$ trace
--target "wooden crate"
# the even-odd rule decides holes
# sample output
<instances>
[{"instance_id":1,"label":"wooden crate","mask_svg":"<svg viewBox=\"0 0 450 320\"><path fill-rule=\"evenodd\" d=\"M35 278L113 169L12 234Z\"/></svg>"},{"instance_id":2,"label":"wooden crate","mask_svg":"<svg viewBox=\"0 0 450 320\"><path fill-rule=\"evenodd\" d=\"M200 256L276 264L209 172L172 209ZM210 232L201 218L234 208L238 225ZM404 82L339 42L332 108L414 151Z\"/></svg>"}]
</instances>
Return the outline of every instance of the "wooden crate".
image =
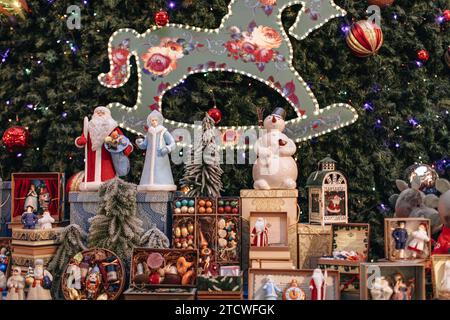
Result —
<instances>
[{"instance_id":1,"label":"wooden crate","mask_svg":"<svg viewBox=\"0 0 450 320\"><path fill-rule=\"evenodd\" d=\"M445 254L439 255L435 254L437 255L432 255L431 260L432 275L433 295L435 299L444 300L450 300L450 292L446 292L444 293L440 290L442 283L443 276L445 275L445 264L450 262L450 254Z\"/></svg>"},{"instance_id":2,"label":"wooden crate","mask_svg":"<svg viewBox=\"0 0 450 320\"><path fill-rule=\"evenodd\" d=\"M196 288L188 289L179 289L175 290L175 289L169 290L171 289L162 290L152 289L148 289L128 288L123 294L124 300L195 300L196 294Z\"/></svg>"}]
</instances>

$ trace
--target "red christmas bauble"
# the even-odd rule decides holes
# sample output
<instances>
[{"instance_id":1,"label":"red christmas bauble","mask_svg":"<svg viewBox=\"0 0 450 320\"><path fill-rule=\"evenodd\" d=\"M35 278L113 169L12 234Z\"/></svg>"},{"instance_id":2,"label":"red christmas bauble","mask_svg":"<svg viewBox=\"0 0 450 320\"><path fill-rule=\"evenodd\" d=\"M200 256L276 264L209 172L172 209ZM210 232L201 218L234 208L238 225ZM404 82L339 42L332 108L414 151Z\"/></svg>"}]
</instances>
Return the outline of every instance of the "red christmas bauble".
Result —
<instances>
[{"instance_id":1,"label":"red christmas bauble","mask_svg":"<svg viewBox=\"0 0 450 320\"><path fill-rule=\"evenodd\" d=\"M420 60L425 62L429 60L429 54L427 50L423 49L417 52L417 58L420 59Z\"/></svg>"},{"instance_id":2,"label":"red christmas bauble","mask_svg":"<svg viewBox=\"0 0 450 320\"><path fill-rule=\"evenodd\" d=\"M214 120L215 124L217 124L221 121L222 117L222 113L221 112L218 108L215 107L208 110L208 115Z\"/></svg>"},{"instance_id":3,"label":"red christmas bauble","mask_svg":"<svg viewBox=\"0 0 450 320\"><path fill-rule=\"evenodd\" d=\"M162 27L167 25L169 21L169 16L167 12L161 9L161 10L156 13L154 17L155 22L158 26Z\"/></svg>"},{"instance_id":4,"label":"red christmas bauble","mask_svg":"<svg viewBox=\"0 0 450 320\"><path fill-rule=\"evenodd\" d=\"M4 133L2 139L3 144L4 144L9 152L15 152L23 150L29 146L29 133L27 129L21 126L16 126L7 129Z\"/></svg>"},{"instance_id":5,"label":"red christmas bauble","mask_svg":"<svg viewBox=\"0 0 450 320\"><path fill-rule=\"evenodd\" d=\"M383 34L381 28L377 24L370 22L366 20L362 20L353 24L350 31L347 35L346 40L347 44L351 50L356 56L361 57L367 57L376 54L382 45L383 43Z\"/></svg>"},{"instance_id":6,"label":"red christmas bauble","mask_svg":"<svg viewBox=\"0 0 450 320\"><path fill-rule=\"evenodd\" d=\"M445 21L448 22L450 21L450 10L446 9L448 10L444 10L443 12L443 16Z\"/></svg>"},{"instance_id":7,"label":"red christmas bauble","mask_svg":"<svg viewBox=\"0 0 450 320\"><path fill-rule=\"evenodd\" d=\"M376 5L383 8L384 7L388 7L392 5L394 1L395 0L369 0L368 3L370 5Z\"/></svg>"}]
</instances>

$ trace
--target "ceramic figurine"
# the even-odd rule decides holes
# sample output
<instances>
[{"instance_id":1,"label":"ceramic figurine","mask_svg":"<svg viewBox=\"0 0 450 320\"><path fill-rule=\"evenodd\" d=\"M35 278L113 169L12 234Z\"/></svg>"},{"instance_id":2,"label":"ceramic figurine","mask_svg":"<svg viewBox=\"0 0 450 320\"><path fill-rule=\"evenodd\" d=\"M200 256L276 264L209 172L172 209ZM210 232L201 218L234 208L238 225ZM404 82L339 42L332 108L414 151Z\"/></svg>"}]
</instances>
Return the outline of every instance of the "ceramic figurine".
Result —
<instances>
[{"instance_id":1,"label":"ceramic figurine","mask_svg":"<svg viewBox=\"0 0 450 320\"><path fill-rule=\"evenodd\" d=\"M2 247L0 250L0 271L4 273L6 273L8 267L9 261L9 259L7 255L8 250L6 247Z\"/></svg>"},{"instance_id":2,"label":"ceramic figurine","mask_svg":"<svg viewBox=\"0 0 450 320\"><path fill-rule=\"evenodd\" d=\"M36 224L38 220L38 216L33 212L33 208L32 206L28 206L26 210L22 215L21 220L24 227L24 229L34 229Z\"/></svg>"},{"instance_id":3,"label":"ceramic figurine","mask_svg":"<svg viewBox=\"0 0 450 320\"><path fill-rule=\"evenodd\" d=\"M66 271L66 273L70 275L68 276L66 284L67 288L80 290L81 288L81 269L79 265L81 263L80 262L75 255L74 259L73 257L70 262Z\"/></svg>"},{"instance_id":4,"label":"ceramic figurine","mask_svg":"<svg viewBox=\"0 0 450 320\"><path fill-rule=\"evenodd\" d=\"M159 111L155 110L150 113L147 119L147 124L148 128L146 137L144 139L140 138L136 140L136 143L139 148L146 151L145 162L138 190L149 191L173 191L177 188L174 182L171 169L169 154L176 148L175 140L165 127L162 125L164 120L162 115Z\"/></svg>"},{"instance_id":5,"label":"ceramic figurine","mask_svg":"<svg viewBox=\"0 0 450 320\"><path fill-rule=\"evenodd\" d=\"M265 219L261 217L258 217L256 221L251 233L251 245L255 247L267 247L268 245L268 229L271 225L267 225Z\"/></svg>"},{"instance_id":6,"label":"ceramic figurine","mask_svg":"<svg viewBox=\"0 0 450 320\"><path fill-rule=\"evenodd\" d=\"M92 300L98 299L97 298L98 290L99 290L101 283L101 278L99 269L96 265L91 271L87 277L85 286L87 293L87 299Z\"/></svg>"},{"instance_id":7,"label":"ceramic figurine","mask_svg":"<svg viewBox=\"0 0 450 320\"><path fill-rule=\"evenodd\" d=\"M398 258L403 259L405 258L405 249L408 238L408 233L405 227L406 225L407 224L403 221L399 221L401 222L398 222L398 227L393 230L392 235L393 239L394 237L395 245L395 250L396 250L398 254Z\"/></svg>"},{"instance_id":8,"label":"ceramic figurine","mask_svg":"<svg viewBox=\"0 0 450 320\"><path fill-rule=\"evenodd\" d=\"M21 268L17 266L13 268L13 275L8 279L7 283L8 293L6 299L7 300L24 300L25 298L24 290L25 286L25 279L21 274Z\"/></svg>"},{"instance_id":9,"label":"ceramic figurine","mask_svg":"<svg viewBox=\"0 0 450 320\"><path fill-rule=\"evenodd\" d=\"M51 197L46 186L44 184L42 187L41 185L39 196L39 203L40 209L44 212L48 210L51 201Z\"/></svg>"},{"instance_id":10,"label":"ceramic figurine","mask_svg":"<svg viewBox=\"0 0 450 320\"><path fill-rule=\"evenodd\" d=\"M414 287L414 283L411 279L408 285L405 283L404 278L400 273L396 273L393 278L394 278L394 284L392 300L411 300L412 298Z\"/></svg>"},{"instance_id":11,"label":"ceramic figurine","mask_svg":"<svg viewBox=\"0 0 450 320\"><path fill-rule=\"evenodd\" d=\"M38 209L38 195L36 191L36 187L35 184L31 184L30 187L29 191L27 193L25 200L24 206L24 210L27 210L27 207L30 206L34 209L32 210L35 211Z\"/></svg>"},{"instance_id":12,"label":"ceramic figurine","mask_svg":"<svg viewBox=\"0 0 450 320\"><path fill-rule=\"evenodd\" d=\"M327 271L325 271L325 276L320 268L317 268L313 270L313 274L311 278L309 287L311 291L311 300L325 300L326 287Z\"/></svg>"},{"instance_id":13,"label":"ceramic figurine","mask_svg":"<svg viewBox=\"0 0 450 320\"><path fill-rule=\"evenodd\" d=\"M447 260L445 263L444 267L444 271L442 279L440 285L441 286L440 289L439 294L448 297L450 297L450 260Z\"/></svg>"},{"instance_id":14,"label":"ceramic figurine","mask_svg":"<svg viewBox=\"0 0 450 320\"><path fill-rule=\"evenodd\" d=\"M271 277L267 277L263 286L262 289L264 293L262 300L278 300L278 295L282 293L283 291L279 288L278 287L272 279Z\"/></svg>"},{"instance_id":15,"label":"ceramic figurine","mask_svg":"<svg viewBox=\"0 0 450 320\"><path fill-rule=\"evenodd\" d=\"M129 169L129 161L126 159L133 150L132 144L128 142L127 146L121 146L121 151L114 155L115 161L111 152L105 147L105 139L114 131L123 136L123 134L119 127L117 122L111 117L111 113L109 109L105 107L96 107L90 122L87 117L84 120L84 127L82 135L75 140L75 145L79 148L85 148L85 176L84 180L80 185L80 190L85 191L97 191L99 187L102 183L111 179L117 176L123 176L127 174Z\"/></svg>"},{"instance_id":16,"label":"ceramic figurine","mask_svg":"<svg viewBox=\"0 0 450 320\"><path fill-rule=\"evenodd\" d=\"M427 229L427 225L423 223L421 223L416 231L413 231L411 236L412 238L408 246L408 250L412 251L412 257L415 258L419 255L419 256L423 256L424 255L424 251L426 248L426 243L430 242L430 237L428 236Z\"/></svg>"},{"instance_id":17,"label":"ceramic figurine","mask_svg":"<svg viewBox=\"0 0 450 320\"><path fill-rule=\"evenodd\" d=\"M267 116L264 121L264 127L265 131L257 141L254 146L254 150L257 156L257 160L253 166L254 189L295 189L298 172L296 163L293 157L297 149L294 141L281 132L285 129L285 117L286 113L284 109L280 108L276 108L271 115Z\"/></svg>"},{"instance_id":18,"label":"ceramic figurine","mask_svg":"<svg viewBox=\"0 0 450 320\"><path fill-rule=\"evenodd\" d=\"M7 279L5 273L4 273L0 271L0 300L4 300L3 299L6 294L7 290Z\"/></svg>"},{"instance_id":19,"label":"ceramic figurine","mask_svg":"<svg viewBox=\"0 0 450 320\"><path fill-rule=\"evenodd\" d=\"M38 219L38 224L40 228L41 229L45 230L52 229L52 223L56 222L54 221L56 220L52 217L51 216L49 211L47 210L45 210L43 214L42 218Z\"/></svg>"},{"instance_id":20,"label":"ceramic figurine","mask_svg":"<svg viewBox=\"0 0 450 320\"><path fill-rule=\"evenodd\" d=\"M304 292L301 288L298 287L298 283L296 279L293 279L288 287L284 290L283 295L283 300L305 300L306 296Z\"/></svg>"},{"instance_id":21,"label":"ceramic figurine","mask_svg":"<svg viewBox=\"0 0 450 320\"><path fill-rule=\"evenodd\" d=\"M391 297L393 293L393 289L390 286L388 281L385 277L381 276L382 277L376 277L373 284L372 283L372 287L370 290L371 296L373 300L390 300Z\"/></svg>"},{"instance_id":22,"label":"ceramic figurine","mask_svg":"<svg viewBox=\"0 0 450 320\"><path fill-rule=\"evenodd\" d=\"M36 259L34 268L33 277L33 282L30 286L28 291L27 300L52 300L50 290L52 285L53 277L44 267L44 263L42 259Z\"/></svg>"}]
</instances>

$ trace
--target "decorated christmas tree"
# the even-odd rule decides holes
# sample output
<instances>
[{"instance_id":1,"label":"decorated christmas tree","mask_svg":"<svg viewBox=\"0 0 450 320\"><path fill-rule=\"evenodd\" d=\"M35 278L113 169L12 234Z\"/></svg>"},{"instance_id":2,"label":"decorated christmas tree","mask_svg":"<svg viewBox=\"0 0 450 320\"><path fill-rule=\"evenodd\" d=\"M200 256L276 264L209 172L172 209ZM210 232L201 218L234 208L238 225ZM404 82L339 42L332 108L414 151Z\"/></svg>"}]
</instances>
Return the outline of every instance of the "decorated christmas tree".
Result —
<instances>
[{"instance_id":1,"label":"decorated christmas tree","mask_svg":"<svg viewBox=\"0 0 450 320\"><path fill-rule=\"evenodd\" d=\"M89 248L97 247L109 249L115 253L121 258L126 261L130 256L134 247L140 246L141 241L142 227L142 222L137 216L136 193L137 195L136 185L124 181L119 178L115 178L101 185L99 192L99 196L101 200L97 214L90 219L90 226L88 240Z\"/></svg>"},{"instance_id":2,"label":"decorated christmas tree","mask_svg":"<svg viewBox=\"0 0 450 320\"><path fill-rule=\"evenodd\" d=\"M192 149L191 156L188 163L186 164L184 176L181 180L181 184L189 188L188 196L192 197L203 196L218 197L223 187L221 179L223 172L220 165L220 159L218 149L216 142L216 132L214 129L214 121L207 113L202 122L202 134L201 138L194 142L194 146Z\"/></svg>"}]
</instances>

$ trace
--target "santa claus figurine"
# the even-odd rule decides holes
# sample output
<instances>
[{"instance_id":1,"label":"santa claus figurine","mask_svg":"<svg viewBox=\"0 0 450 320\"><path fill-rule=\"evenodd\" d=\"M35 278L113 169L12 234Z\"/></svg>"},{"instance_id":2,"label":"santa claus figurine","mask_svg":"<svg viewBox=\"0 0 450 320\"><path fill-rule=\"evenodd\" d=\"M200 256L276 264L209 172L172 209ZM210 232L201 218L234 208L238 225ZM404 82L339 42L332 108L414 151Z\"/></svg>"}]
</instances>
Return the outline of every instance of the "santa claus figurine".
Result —
<instances>
[{"instance_id":1,"label":"santa claus figurine","mask_svg":"<svg viewBox=\"0 0 450 320\"><path fill-rule=\"evenodd\" d=\"M336 195L334 195L334 196L330 198L330 201L327 208L328 213L337 215L340 214L341 209L340 207L340 203L342 199L340 196Z\"/></svg>"},{"instance_id":2,"label":"santa claus figurine","mask_svg":"<svg viewBox=\"0 0 450 320\"><path fill-rule=\"evenodd\" d=\"M323 274L321 268L318 268L314 269L313 274L311 278L309 287L311 291L311 300L325 300L325 293L326 283L327 273L325 270L325 275Z\"/></svg>"},{"instance_id":3,"label":"santa claus figurine","mask_svg":"<svg viewBox=\"0 0 450 320\"><path fill-rule=\"evenodd\" d=\"M133 151L133 147L129 140L124 137L122 131L118 128L118 124L111 116L110 110L105 107L97 107L95 110L90 122L87 117L84 120L84 125L83 134L75 140L75 145L79 148L85 148L85 176L84 180L80 185L80 190L85 191L97 191L99 187L102 183L111 179L117 176L123 176L127 174L129 170L128 156ZM112 151L107 149L105 145L105 141L114 131L125 138L120 140L126 141L126 145L122 145L121 150L114 150L114 157L119 151L119 156L123 156L117 161L113 161ZM123 168L121 159L126 159L125 168Z\"/></svg>"},{"instance_id":4,"label":"santa claus figurine","mask_svg":"<svg viewBox=\"0 0 450 320\"><path fill-rule=\"evenodd\" d=\"M44 263L42 259L36 259L34 268L33 273L33 282L30 281L30 286L28 291L27 300L52 300L52 298L50 290L52 285L53 277L44 267Z\"/></svg>"},{"instance_id":5,"label":"santa claus figurine","mask_svg":"<svg viewBox=\"0 0 450 320\"><path fill-rule=\"evenodd\" d=\"M265 219L261 217L258 217L256 221L251 233L251 242L252 246L257 247L267 247L268 245L268 227L269 227L266 223Z\"/></svg>"}]
</instances>

